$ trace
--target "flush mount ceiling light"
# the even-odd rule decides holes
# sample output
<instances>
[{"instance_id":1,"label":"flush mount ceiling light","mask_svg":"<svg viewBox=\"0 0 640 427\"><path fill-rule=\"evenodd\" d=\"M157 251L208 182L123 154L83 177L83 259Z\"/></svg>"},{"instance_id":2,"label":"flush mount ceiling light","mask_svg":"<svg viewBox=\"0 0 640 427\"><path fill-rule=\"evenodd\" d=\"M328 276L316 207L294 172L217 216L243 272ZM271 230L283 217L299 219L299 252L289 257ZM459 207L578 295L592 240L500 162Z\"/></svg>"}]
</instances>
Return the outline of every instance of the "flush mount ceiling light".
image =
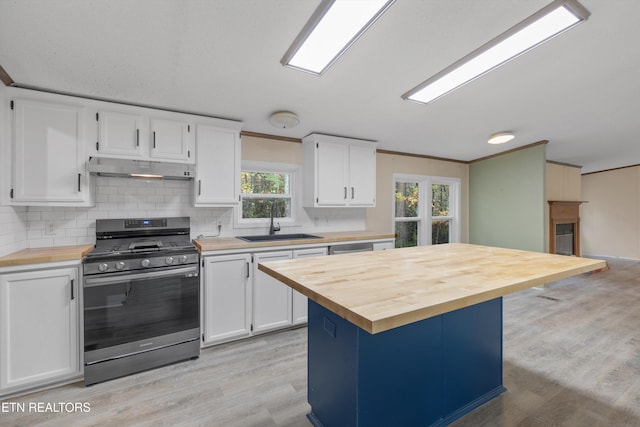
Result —
<instances>
[{"instance_id":1,"label":"flush mount ceiling light","mask_svg":"<svg viewBox=\"0 0 640 427\"><path fill-rule=\"evenodd\" d=\"M490 144L503 144L512 140L515 138L514 134L511 132L501 132L492 135L489 137L488 142Z\"/></svg>"},{"instance_id":2,"label":"flush mount ceiling light","mask_svg":"<svg viewBox=\"0 0 640 427\"><path fill-rule=\"evenodd\" d=\"M269 118L271 125L277 128L282 129L286 129L294 127L298 125L300 121L296 114L291 112L285 111L274 112Z\"/></svg>"},{"instance_id":3,"label":"flush mount ceiling light","mask_svg":"<svg viewBox=\"0 0 640 427\"><path fill-rule=\"evenodd\" d=\"M381 15L395 0L323 0L280 61L284 65L318 75L320 75L342 55Z\"/></svg>"},{"instance_id":4,"label":"flush mount ceiling light","mask_svg":"<svg viewBox=\"0 0 640 427\"><path fill-rule=\"evenodd\" d=\"M575 0L556 0L518 24L482 46L414 88L402 95L403 99L424 103L429 103L498 67L563 32L588 19L590 12Z\"/></svg>"}]
</instances>

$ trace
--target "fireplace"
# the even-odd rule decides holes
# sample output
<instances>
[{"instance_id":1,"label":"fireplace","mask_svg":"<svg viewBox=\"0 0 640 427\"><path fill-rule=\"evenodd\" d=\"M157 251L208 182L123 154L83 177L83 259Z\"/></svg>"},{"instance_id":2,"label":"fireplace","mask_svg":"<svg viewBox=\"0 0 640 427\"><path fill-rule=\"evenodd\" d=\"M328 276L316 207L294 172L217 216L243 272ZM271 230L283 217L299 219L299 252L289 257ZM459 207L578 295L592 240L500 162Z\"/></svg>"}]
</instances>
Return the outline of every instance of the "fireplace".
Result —
<instances>
[{"instance_id":1,"label":"fireplace","mask_svg":"<svg viewBox=\"0 0 640 427\"><path fill-rule=\"evenodd\" d=\"M580 226L579 207L582 201L549 201L550 209L550 214L549 218L550 226L549 252L555 254L574 256L580 256Z\"/></svg>"}]
</instances>

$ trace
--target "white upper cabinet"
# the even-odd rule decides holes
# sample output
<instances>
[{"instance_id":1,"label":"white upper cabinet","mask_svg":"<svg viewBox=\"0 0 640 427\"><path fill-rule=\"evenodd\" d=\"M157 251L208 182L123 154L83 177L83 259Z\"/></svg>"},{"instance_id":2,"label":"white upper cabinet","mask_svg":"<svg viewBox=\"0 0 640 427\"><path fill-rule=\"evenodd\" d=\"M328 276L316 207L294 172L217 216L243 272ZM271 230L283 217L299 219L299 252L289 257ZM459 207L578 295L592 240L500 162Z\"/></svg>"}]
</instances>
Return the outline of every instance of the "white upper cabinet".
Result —
<instances>
[{"instance_id":1,"label":"white upper cabinet","mask_svg":"<svg viewBox=\"0 0 640 427\"><path fill-rule=\"evenodd\" d=\"M196 126L196 154L197 158L196 167L195 192L195 206L235 206L239 204L241 152L239 129L226 128L199 123ZM238 128L239 123L228 123Z\"/></svg>"},{"instance_id":2,"label":"white upper cabinet","mask_svg":"<svg viewBox=\"0 0 640 427\"><path fill-rule=\"evenodd\" d=\"M375 206L376 188L376 148L369 143L351 143L349 146L349 178L348 205L355 206L371 207Z\"/></svg>"},{"instance_id":3,"label":"white upper cabinet","mask_svg":"<svg viewBox=\"0 0 640 427\"><path fill-rule=\"evenodd\" d=\"M95 110L95 117L97 124L97 141L91 145L91 156L140 160L167 161L182 163L195 163L193 121L193 116L185 114L99 101L88 101L89 107Z\"/></svg>"},{"instance_id":4,"label":"white upper cabinet","mask_svg":"<svg viewBox=\"0 0 640 427\"><path fill-rule=\"evenodd\" d=\"M117 156L125 156L135 158L143 158L145 153L148 149L145 141L148 131L145 117L141 115L100 109L96 115L96 120L98 123L98 139L96 150L102 154L109 154Z\"/></svg>"},{"instance_id":5,"label":"white upper cabinet","mask_svg":"<svg viewBox=\"0 0 640 427\"><path fill-rule=\"evenodd\" d=\"M151 157L155 159L163 159L189 162L193 162L191 150L192 143L190 138L191 128L190 123L180 120L171 119L151 118Z\"/></svg>"},{"instance_id":6,"label":"white upper cabinet","mask_svg":"<svg viewBox=\"0 0 640 427\"><path fill-rule=\"evenodd\" d=\"M304 206L309 207L375 207L376 178L376 144L372 142L318 134L311 134L303 139L304 191Z\"/></svg>"},{"instance_id":7,"label":"white upper cabinet","mask_svg":"<svg viewBox=\"0 0 640 427\"><path fill-rule=\"evenodd\" d=\"M12 185L10 193L10 201L11 205L34 206L88 206L92 204L89 178L85 171L85 133L86 111L83 106L73 102L75 98L14 89L9 91L13 161L12 168Z\"/></svg>"}]
</instances>

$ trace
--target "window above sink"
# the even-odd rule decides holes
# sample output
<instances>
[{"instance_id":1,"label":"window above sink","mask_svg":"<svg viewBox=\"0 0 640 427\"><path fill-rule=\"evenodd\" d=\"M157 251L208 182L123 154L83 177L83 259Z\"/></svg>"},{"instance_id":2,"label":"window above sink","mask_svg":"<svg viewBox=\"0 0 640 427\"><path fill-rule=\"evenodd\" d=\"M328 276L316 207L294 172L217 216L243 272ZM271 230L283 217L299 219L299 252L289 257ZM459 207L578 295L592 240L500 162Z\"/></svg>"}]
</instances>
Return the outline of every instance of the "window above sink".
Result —
<instances>
[{"instance_id":1,"label":"window above sink","mask_svg":"<svg viewBox=\"0 0 640 427\"><path fill-rule=\"evenodd\" d=\"M275 222L281 225L288 226L295 225L299 212L298 187L299 165L274 163L268 162L243 161L241 172L241 205L236 209L235 226L240 228L267 227L267 232L272 215Z\"/></svg>"}]
</instances>

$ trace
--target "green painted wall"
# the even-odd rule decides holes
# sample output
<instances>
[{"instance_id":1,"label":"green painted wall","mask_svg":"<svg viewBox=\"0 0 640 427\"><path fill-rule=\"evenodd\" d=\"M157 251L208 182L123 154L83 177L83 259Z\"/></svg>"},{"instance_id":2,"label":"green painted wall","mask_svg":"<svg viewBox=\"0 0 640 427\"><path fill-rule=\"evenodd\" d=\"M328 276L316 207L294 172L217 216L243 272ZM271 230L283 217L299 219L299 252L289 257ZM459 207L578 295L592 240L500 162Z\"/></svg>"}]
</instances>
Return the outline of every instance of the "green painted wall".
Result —
<instances>
[{"instance_id":1,"label":"green painted wall","mask_svg":"<svg viewBox=\"0 0 640 427\"><path fill-rule=\"evenodd\" d=\"M483 245L544 252L547 237L545 213L546 206L545 187L546 165L546 144L540 144L531 147L477 162L471 163L469 173L469 242Z\"/></svg>"}]
</instances>

